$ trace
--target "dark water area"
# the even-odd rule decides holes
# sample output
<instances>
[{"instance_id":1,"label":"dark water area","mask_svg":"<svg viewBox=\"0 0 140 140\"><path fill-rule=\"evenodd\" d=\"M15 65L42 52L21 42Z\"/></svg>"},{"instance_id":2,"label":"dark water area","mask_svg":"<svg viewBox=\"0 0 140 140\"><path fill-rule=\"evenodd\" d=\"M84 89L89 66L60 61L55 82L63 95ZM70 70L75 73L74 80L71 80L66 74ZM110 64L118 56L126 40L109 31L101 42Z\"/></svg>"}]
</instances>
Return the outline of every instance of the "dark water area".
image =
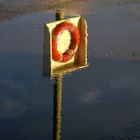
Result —
<instances>
[{"instance_id":1,"label":"dark water area","mask_svg":"<svg viewBox=\"0 0 140 140\"><path fill-rule=\"evenodd\" d=\"M61 139L64 140L76 139L84 140L88 139L93 140L120 140L125 139L140 140L140 112L139 108L140 104L140 76L139 72L140 66L140 42L139 38L140 34L140 24L138 6L139 8L139 1L117 1L113 3L109 0L106 2L100 0L99 7L105 6L99 10L93 6L90 10L93 11L85 15L88 25L88 57L89 67L83 70L74 72L71 74L63 77L63 91L62 110ZM43 39L43 23L54 21L54 14L49 12L41 13L36 13L28 12L28 14L18 17L14 16L11 20L5 20L0 23L0 140L53 140L53 91L54 81L47 77L42 77ZM85 1L77 1L83 3Z\"/></svg>"}]
</instances>

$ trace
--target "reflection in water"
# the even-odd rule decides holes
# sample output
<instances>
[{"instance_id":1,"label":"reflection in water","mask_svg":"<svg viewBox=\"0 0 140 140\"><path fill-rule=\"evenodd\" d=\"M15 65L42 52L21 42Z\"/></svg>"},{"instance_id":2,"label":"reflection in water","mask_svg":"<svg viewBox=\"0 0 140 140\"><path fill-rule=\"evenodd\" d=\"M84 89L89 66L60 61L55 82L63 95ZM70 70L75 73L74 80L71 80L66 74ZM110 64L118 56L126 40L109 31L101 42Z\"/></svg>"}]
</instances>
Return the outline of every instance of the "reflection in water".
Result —
<instances>
[{"instance_id":1,"label":"reflection in water","mask_svg":"<svg viewBox=\"0 0 140 140\"><path fill-rule=\"evenodd\" d=\"M139 106L140 95L139 93L140 89L139 85L140 81L139 69L140 69L139 60L136 64L126 60L127 56L122 60L116 59L114 60L109 57L101 59L102 54L95 60L95 55L99 52L93 52L89 51L91 66L87 71L76 73L75 76L70 76L67 83L71 83L71 87L65 82L65 89L67 92L65 100L67 111L63 111L65 121L64 128L67 139L69 137L74 140L81 139L87 139L95 140L93 134L102 136L101 140L105 139L103 134L112 131L116 131L125 125L129 126L130 120L133 124L140 116ZM1 78L0 88L1 94L1 113L2 116L1 121L1 133L0 140L7 140L12 139L19 140L19 139L34 140L45 139L50 140L48 131L50 127L47 125L53 120L47 120L46 116L52 113L49 104L51 96L50 94L51 90L49 83L40 76L40 62L42 57L36 55L32 55L31 56L31 51L26 50L31 45L31 50L35 52L42 49L37 49L40 44L38 43L40 39L41 30L39 30L40 35L37 35L30 30L36 27L41 27L42 23L35 23L33 18L25 24L23 19L20 23L18 19L14 21L14 28L12 23L7 23L1 26L1 49L13 50L25 48L26 51L25 53L30 55L21 55L19 52L14 54L10 53L4 54L1 51L0 60L1 66L0 70ZM125 45L133 49L137 47L136 51L137 55L134 54L129 56L135 59L140 56L138 51L137 51L139 43L139 24L136 22L132 23L120 18L115 20L107 16L108 20L103 17L98 16L94 17L94 25L92 21L93 15L89 17L90 32L91 31L89 40L91 41L90 47L92 49L93 44L97 47L97 51L101 45L106 49L109 47L115 52L115 48L119 47L121 50ZM15 110L20 113L9 120L5 116L3 109L11 114L11 109L15 114ZM128 135L124 136L119 135L125 132L118 133L119 138L115 138L118 140L123 138L128 140ZM54 127L54 134L60 134L60 130L56 131L58 127ZM138 139L140 135L135 134L137 138L130 138L131 140ZM110 31L107 39L106 30ZM20 105L24 108L17 109ZM7 79L4 83L1 79ZM72 104L69 110L69 103ZM35 35L39 39L34 39ZM31 38L31 42L26 38ZM13 80L16 84L11 84ZM131 133L136 130L128 131ZM99 17L103 20L98 20ZM15 48L10 48L15 45ZM29 28L35 24L31 29ZM94 44L92 41L94 37ZM118 53L117 59L120 55ZM8 79L10 82L6 83ZM37 112L35 114L30 112ZM10 102L13 106L9 105ZM27 30L24 30L26 26ZM47 114L43 113L47 111ZM114 31L118 30L118 32ZM109 43L113 42L113 44Z\"/></svg>"}]
</instances>

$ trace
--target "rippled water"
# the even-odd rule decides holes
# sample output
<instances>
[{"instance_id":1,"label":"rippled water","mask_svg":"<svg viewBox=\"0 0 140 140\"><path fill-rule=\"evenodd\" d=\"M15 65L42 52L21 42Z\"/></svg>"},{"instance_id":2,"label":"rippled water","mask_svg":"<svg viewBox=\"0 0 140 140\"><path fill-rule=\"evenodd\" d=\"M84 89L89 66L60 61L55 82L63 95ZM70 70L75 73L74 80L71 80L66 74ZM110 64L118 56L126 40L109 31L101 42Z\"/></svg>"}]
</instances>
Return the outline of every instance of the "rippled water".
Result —
<instances>
[{"instance_id":1,"label":"rippled water","mask_svg":"<svg viewBox=\"0 0 140 140\"><path fill-rule=\"evenodd\" d=\"M56 9L62 9L65 11L65 15L75 15L91 13L95 12L95 10L99 10L108 8L112 8L110 9L112 12L112 10L117 13L123 13L133 16L137 18L140 18L140 0L114 0L116 1L108 0L87 0L89 1L83 0L40 0L1 0L0 3L0 20L4 20L9 19L15 16L18 16L24 14L38 12L55 12ZM119 10L118 8L119 6Z\"/></svg>"},{"instance_id":2,"label":"rippled water","mask_svg":"<svg viewBox=\"0 0 140 140\"><path fill-rule=\"evenodd\" d=\"M139 9L140 4L140 0L104 0L88 1L82 0L70 1L62 0L58 1L50 0L42 1L44 0L0 0L0 18L2 22L0 24L0 140L53 140L53 110L54 106L53 99L53 95L54 81L47 77L42 77L43 32L43 23L54 21L54 14L55 10L60 8L65 10L65 15L74 15L80 14L85 15L88 25L88 59L90 66L84 70L75 72L63 78L62 120L61 137L62 140L115 140L128 139L137 140L140 136L140 112L139 108L140 104L140 73L139 75L140 63L140 15Z\"/></svg>"},{"instance_id":3,"label":"rippled water","mask_svg":"<svg viewBox=\"0 0 140 140\"><path fill-rule=\"evenodd\" d=\"M77 0L78 1L70 0L36 0L15 0L11 1L5 0L0 2L0 19L3 20L8 19L14 16L16 16L27 13L40 12L46 12L50 11L51 12L55 12L55 10L60 8L63 9L64 9L66 15L74 15L72 14L76 15L81 13L85 13L85 10L88 10L88 5L92 3L93 5L94 1L89 1L85 3L85 1ZM69 13L70 11L70 14Z\"/></svg>"}]
</instances>

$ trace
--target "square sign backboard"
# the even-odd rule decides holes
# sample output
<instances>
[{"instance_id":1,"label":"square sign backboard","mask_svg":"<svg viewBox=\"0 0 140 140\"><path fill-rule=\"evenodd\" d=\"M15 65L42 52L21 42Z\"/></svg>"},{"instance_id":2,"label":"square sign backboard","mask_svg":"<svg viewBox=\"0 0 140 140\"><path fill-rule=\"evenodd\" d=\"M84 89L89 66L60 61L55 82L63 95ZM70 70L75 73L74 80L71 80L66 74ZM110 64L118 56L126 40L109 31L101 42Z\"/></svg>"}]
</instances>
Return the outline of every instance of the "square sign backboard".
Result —
<instances>
[{"instance_id":1,"label":"square sign backboard","mask_svg":"<svg viewBox=\"0 0 140 140\"><path fill-rule=\"evenodd\" d=\"M63 74L64 75L70 73L74 71L88 66L87 61L87 35L88 37L87 30L87 25L86 20L82 17L76 17L74 18L70 18L50 23L44 25L44 40L43 59L43 74L47 76L55 77L59 74Z\"/></svg>"}]
</instances>

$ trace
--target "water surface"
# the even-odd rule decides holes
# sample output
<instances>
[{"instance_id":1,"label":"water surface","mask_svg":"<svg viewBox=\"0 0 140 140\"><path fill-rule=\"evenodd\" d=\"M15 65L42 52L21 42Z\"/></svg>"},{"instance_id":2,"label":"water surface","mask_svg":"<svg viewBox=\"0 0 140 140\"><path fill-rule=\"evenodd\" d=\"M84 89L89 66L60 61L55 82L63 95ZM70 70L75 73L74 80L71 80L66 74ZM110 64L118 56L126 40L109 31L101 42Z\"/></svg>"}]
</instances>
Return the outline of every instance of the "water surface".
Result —
<instances>
[{"instance_id":1,"label":"water surface","mask_svg":"<svg viewBox=\"0 0 140 140\"><path fill-rule=\"evenodd\" d=\"M139 108L140 104L139 99L140 101L140 76L139 72L140 66L140 43L139 38L140 34L139 5L139 1L124 0L124 1L99 0L98 2L92 5L88 5L90 10L85 16L88 24L88 59L90 66L84 70L75 72L70 75L64 76L63 81L62 130L61 137L62 140L76 139L84 140L88 139L99 140L118 140L123 138L128 139L137 139L140 135L140 127L139 123L140 113ZM13 10L14 12L7 12L2 19L4 21L0 23L0 109L0 140L49 140L53 139L53 88L54 80L50 80L50 77L42 77L42 72L43 36L43 23L54 21L54 14L50 12L55 10L59 5L61 3L63 3L63 8L67 8L66 4L71 5L75 9L73 1L59 1L59 3L55 1L41 1L40 5L44 6L45 2L48 6L53 7L50 11L45 9L42 14L42 7L39 8L39 6L35 0L29 1L14 1L2 0L0 3L7 10ZM76 1L77 4L85 4L85 0L81 1ZM38 7L39 10L34 10L28 7L34 7L33 6ZM73 13L81 14L79 10ZM17 9L17 14L14 10Z\"/></svg>"}]
</instances>

